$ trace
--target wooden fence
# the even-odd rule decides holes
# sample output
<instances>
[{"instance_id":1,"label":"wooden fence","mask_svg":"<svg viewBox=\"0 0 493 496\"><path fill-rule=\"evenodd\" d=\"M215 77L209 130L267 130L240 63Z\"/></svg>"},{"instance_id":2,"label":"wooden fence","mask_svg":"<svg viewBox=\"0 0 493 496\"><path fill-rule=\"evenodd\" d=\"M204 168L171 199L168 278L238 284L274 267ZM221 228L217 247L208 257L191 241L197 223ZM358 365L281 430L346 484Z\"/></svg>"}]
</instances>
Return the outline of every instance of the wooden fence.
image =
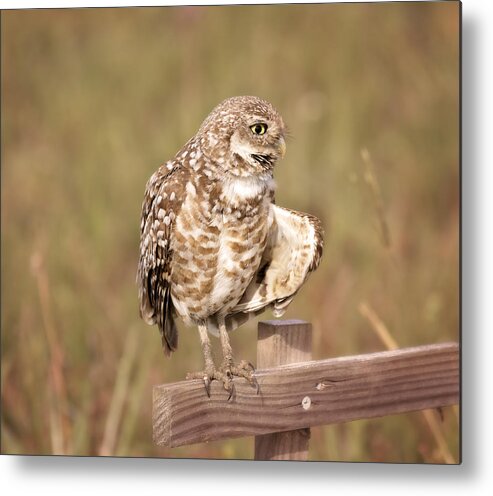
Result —
<instances>
[{"instance_id":1,"label":"wooden fence","mask_svg":"<svg viewBox=\"0 0 493 496\"><path fill-rule=\"evenodd\" d=\"M311 361L311 324L300 321L271 321L259 323L256 378L260 387L259 393L243 379L235 379L235 395L233 401L227 401L228 394L219 382L213 380L209 398L205 392L203 381L193 380L155 386L153 392L153 437L156 444L172 447L244 436L255 436L255 460L307 460L311 426L330 424L453 405L459 402L459 349L457 343L435 344L348 357Z\"/></svg>"}]
</instances>

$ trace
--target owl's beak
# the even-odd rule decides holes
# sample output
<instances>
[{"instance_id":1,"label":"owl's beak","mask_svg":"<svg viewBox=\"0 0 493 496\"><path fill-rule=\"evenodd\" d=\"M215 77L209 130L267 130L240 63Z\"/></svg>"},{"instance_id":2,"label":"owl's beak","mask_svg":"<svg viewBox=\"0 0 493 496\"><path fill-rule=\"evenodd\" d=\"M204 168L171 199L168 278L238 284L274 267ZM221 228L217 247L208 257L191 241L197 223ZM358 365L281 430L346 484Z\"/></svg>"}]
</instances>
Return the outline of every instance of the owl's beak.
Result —
<instances>
[{"instance_id":1,"label":"owl's beak","mask_svg":"<svg viewBox=\"0 0 493 496\"><path fill-rule=\"evenodd\" d=\"M285 154L286 150L286 143L283 136L282 135L279 139L279 150L281 158L283 158Z\"/></svg>"}]
</instances>

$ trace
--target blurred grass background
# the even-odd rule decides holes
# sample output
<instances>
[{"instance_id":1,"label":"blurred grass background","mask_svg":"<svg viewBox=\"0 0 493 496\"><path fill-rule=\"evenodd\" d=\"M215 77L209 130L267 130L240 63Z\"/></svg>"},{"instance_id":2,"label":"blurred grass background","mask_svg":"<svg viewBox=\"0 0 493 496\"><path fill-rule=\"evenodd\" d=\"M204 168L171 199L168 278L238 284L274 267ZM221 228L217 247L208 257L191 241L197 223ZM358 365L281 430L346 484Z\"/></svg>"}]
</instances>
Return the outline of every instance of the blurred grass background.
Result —
<instances>
[{"instance_id":1,"label":"blurred grass background","mask_svg":"<svg viewBox=\"0 0 493 496\"><path fill-rule=\"evenodd\" d=\"M458 339L459 320L458 259L459 162L458 122L459 6L456 2L399 3L3 11L1 17L2 94L1 331L2 453L234 458L252 458L253 440L241 439L169 450L151 445L151 385L175 381L203 366L197 331L181 327L179 349L169 361L162 355L158 331L139 320L135 279L139 237L139 217L145 183L152 172L194 134L203 119L218 102L232 95L254 94L273 102L292 131L287 154L276 170L278 204L319 215L327 232L323 262L285 315L314 323L314 359L384 350L369 321L358 309L366 301L402 347ZM443 457L421 414L409 414L312 429L310 460L441 462ZM236 356L255 362L256 322L231 335ZM446 408L440 426L453 459L458 460L458 420L456 410ZM378 209L378 194L367 181L376 180L383 209Z\"/></svg>"}]
</instances>

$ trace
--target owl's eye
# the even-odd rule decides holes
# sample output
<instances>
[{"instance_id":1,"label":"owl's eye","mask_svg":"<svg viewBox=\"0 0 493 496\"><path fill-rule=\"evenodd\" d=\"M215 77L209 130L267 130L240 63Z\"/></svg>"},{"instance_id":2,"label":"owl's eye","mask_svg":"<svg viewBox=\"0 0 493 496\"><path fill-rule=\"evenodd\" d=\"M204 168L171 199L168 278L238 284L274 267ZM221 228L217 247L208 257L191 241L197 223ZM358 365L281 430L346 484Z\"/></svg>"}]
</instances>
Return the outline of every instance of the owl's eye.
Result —
<instances>
[{"instance_id":1,"label":"owl's eye","mask_svg":"<svg viewBox=\"0 0 493 496\"><path fill-rule=\"evenodd\" d=\"M258 135L262 135L265 134L268 128L268 127L266 124L262 123L257 123L249 127L254 134Z\"/></svg>"}]
</instances>

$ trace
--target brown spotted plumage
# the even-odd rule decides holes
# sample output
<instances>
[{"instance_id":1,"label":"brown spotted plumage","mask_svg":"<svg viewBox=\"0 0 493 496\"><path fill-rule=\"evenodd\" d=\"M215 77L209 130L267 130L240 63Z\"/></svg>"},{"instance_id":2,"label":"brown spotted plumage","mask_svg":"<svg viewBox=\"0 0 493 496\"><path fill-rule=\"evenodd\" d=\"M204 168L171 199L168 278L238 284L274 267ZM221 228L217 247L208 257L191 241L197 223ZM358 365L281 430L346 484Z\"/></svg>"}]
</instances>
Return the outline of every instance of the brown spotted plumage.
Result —
<instances>
[{"instance_id":1,"label":"brown spotted plumage","mask_svg":"<svg viewBox=\"0 0 493 496\"><path fill-rule=\"evenodd\" d=\"M237 367L234 362L227 332L270 307L276 317L282 315L310 272L316 269L320 260L323 245L321 224L315 217L279 207L274 204L274 190L273 169L276 161L285 154L285 128L282 118L270 104L256 97L233 97L218 105L205 120L197 133L176 155L174 159L162 165L148 180L142 210L140 256L137 275L141 317L149 324L157 324L161 334L163 349L168 355L177 348L178 335L174 320L178 317L187 324L198 326L205 359L205 371L191 376L203 376L207 388L211 379L221 379L230 395L233 390L232 376L239 375L251 380L251 367L243 362ZM220 336L224 358L221 369L216 369L212 360L208 332Z\"/></svg>"}]
</instances>

